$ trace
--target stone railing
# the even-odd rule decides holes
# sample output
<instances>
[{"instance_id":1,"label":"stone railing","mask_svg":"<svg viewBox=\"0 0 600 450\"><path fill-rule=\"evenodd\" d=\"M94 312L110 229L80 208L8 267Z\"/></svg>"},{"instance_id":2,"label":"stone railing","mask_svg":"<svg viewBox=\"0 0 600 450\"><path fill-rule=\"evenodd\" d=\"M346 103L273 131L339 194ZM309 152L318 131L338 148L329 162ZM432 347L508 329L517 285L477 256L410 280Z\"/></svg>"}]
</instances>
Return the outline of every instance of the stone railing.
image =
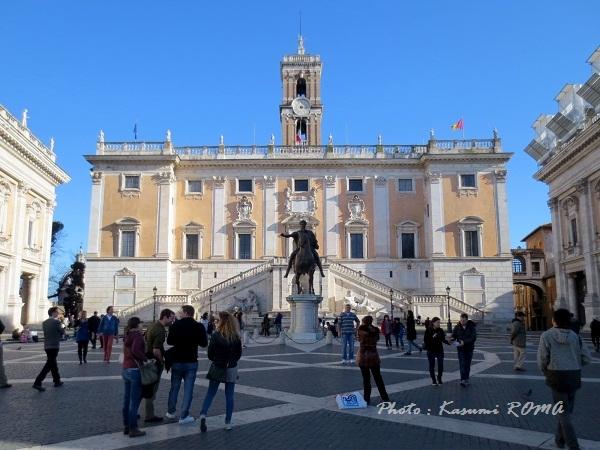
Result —
<instances>
[{"instance_id":1,"label":"stone railing","mask_svg":"<svg viewBox=\"0 0 600 450\"><path fill-rule=\"evenodd\" d=\"M183 305L188 303L188 295L155 295L147 298L125 309L118 312L117 315L120 319L121 318L129 317L147 307L154 305L159 305L172 304Z\"/></svg>"},{"instance_id":2,"label":"stone railing","mask_svg":"<svg viewBox=\"0 0 600 450\"><path fill-rule=\"evenodd\" d=\"M431 140L428 145L374 145L370 144L360 145L321 145L317 146L309 145L282 146L278 145L255 145L251 146L231 145L203 146L179 146L173 147L171 143L155 142L101 142L97 143L99 152L111 154L120 153L126 154L137 153L174 153L184 159L281 159L296 158L319 159L418 159L429 151L446 152L458 152L467 151L490 152L496 151L497 140Z\"/></svg>"},{"instance_id":3,"label":"stone railing","mask_svg":"<svg viewBox=\"0 0 600 450\"><path fill-rule=\"evenodd\" d=\"M42 154L49 158L54 162L56 158L55 154L43 143L25 126L6 109L0 104L0 127L8 129L9 127L18 132L24 139L28 141Z\"/></svg>"},{"instance_id":4,"label":"stone railing","mask_svg":"<svg viewBox=\"0 0 600 450\"><path fill-rule=\"evenodd\" d=\"M259 265L252 268L210 287L190 295L190 302L196 307L203 307L212 293L213 296L227 288L235 286L245 280L256 276L268 271L272 270L272 260Z\"/></svg>"},{"instance_id":5,"label":"stone railing","mask_svg":"<svg viewBox=\"0 0 600 450\"><path fill-rule=\"evenodd\" d=\"M484 316L484 311L480 309L454 297L450 296L450 308L460 312L464 312L478 319L483 320ZM448 297L445 295L413 295L411 298L411 305L439 305L444 306L448 304Z\"/></svg>"},{"instance_id":6,"label":"stone railing","mask_svg":"<svg viewBox=\"0 0 600 450\"><path fill-rule=\"evenodd\" d=\"M377 292L381 296L389 300L391 291L391 293L394 304L404 308L409 306L411 297L408 293L392 288L388 285L365 275L348 267L338 263L330 262L328 269L335 274L344 276L350 279L354 282L362 285L367 288Z\"/></svg>"}]
</instances>

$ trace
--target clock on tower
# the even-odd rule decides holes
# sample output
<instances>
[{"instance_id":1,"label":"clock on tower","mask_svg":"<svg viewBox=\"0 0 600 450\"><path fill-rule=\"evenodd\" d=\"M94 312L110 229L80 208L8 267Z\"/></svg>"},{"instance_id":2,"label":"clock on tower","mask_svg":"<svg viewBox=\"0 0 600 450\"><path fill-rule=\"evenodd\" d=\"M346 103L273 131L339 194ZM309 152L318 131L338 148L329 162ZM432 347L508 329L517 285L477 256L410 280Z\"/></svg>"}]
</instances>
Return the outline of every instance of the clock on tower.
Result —
<instances>
[{"instance_id":1,"label":"clock on tower","mask_svg":"<svg viewBox=\"0 0 600 450\"><path fill-rule=\"evenodd\" d=\"M320 87L322 68L320 56L316 55L305 54L302 35L298 41L298 53L284 56L281 65L281 76L283 87L283 97L280 106L280 116L282 128L282 144L288 146L299 145L321 145L321 124L323 107L320 96Z\"/></svg>"}]
</instances>

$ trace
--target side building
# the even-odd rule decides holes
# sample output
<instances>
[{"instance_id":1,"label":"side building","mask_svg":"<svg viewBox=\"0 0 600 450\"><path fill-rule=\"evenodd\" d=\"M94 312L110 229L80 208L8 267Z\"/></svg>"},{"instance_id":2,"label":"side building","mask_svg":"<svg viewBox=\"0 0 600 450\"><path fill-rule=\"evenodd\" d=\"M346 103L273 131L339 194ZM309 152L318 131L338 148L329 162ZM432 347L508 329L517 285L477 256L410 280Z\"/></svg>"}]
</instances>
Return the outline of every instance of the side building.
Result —
<instances>
[{"instance_id":1,"label":"side building","mask_svg":"<svg viewBox=\"0 0 600 450\"><path fill-rule=\"evenodd\" d=\"M381 135L373 145L337 145L331 135L323 145L321 141L321 80L322 64L319 56L306 54L301 40L296 54L284 56L280 66L283 89L280 110L282 145L275 144L275 136L264 146L235 146L226 144L224 136L215 146L176 146L169 130L160 142L108 142L101 131L94 154L85 156L92 166L92 192L86 275L86 309L101 309L112 304L124 314L150 315L156 305L190 301L203 310L224 308L229 301L257 300L260 313L289 310L286 298L291 292L292 276L285 280L286 258L293 250L292 242L279 237L279 233L296 231L302 218L317 235L327 278L316 277L315 288L324 295L323 314L340 309L343 302L349 301L361 312L379 312L411 308L421 316L448 315L448 304L453 318L463 311L503 320L512 316L512 275L506 192L506 164L512 155L503 151L499 137L477 140L437 140L432 133L426 145L384 144Z\"/></svg>"},{"instance_id":2,"label":"side building","mask_svg":"<svg viewBox=\"0 0 600 450\"><path fill-rule=\"evenodd\" d=\"M524 249L520 247L512 250L513 258L513 275L515 311L521 311L525 313L526 317L527 328L531 330L543 330L552 327L552 314L556 299L555 271L552 244L553 238L551 224L545 224L538 227L522 239L526 246Z\"/></svg>"},{"instance_id":3,"label":"side building","mask_svg":"<svg viewBox=\"0 0 600 450\"><path fill-rule=\"evenodd\" d=\"M68 182L71 178L57 166L52 143L49 149L27 128L27 110L23 114L23 119L19 121L8 112L4 107L0 106L0 316L8 331L29 324L39 322L47 317L46 311L50 304L47 297L49 274L51 234L56 195L55 190L56 186Z\"/></svg>"},{"instance_id":4,"label":"side building","mask_svg":"<svg viewBox=\"0 0 600 450\"><path fill-rule=\"evenodd\" d=\"M588 59L592 69L592 76L583 84L566 84L556 97L559 111L553 115L542 115L532 124L537 137L524 150L539 163L539 167L533 178L547 184L549 188L549 204L552 220L554 261L556 276L557 306L569 308L582 323L589 323L592 317L600 314L600 269L599 265L600 251L600 47Z\"/></svg>"}]
</instances>

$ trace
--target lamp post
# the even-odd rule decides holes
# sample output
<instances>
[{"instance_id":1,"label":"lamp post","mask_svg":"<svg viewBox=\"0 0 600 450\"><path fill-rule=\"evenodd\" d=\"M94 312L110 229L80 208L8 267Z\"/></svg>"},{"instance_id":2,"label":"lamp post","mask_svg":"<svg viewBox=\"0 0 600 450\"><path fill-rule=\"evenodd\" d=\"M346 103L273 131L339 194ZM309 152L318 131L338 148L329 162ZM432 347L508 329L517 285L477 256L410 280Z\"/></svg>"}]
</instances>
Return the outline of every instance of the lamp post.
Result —
<instances>
[{"instance_id":1,"label":"lamp post","mask_svg":"<svg viewBox=\"0 0 600 450\"><path fill-rule=\"evenodd\" d=\"M153 322L156 321L156 308L157 292L157 288L158 287L154 286L153 291Z\"/></svg>"},{"instance_id":2,"label":"lamp post","mask_svg":"<svg viewBox=\"0 0 600 450\"><path fill-rule=\"evenodd\" d=\"M390 289L390 308L391 318L392 322L394 318L394 313L393 296L393 289Z\"/></svg>"},{"instance_id":3,"label":"lamp post","mask_svg":"<svg viewBox=\"0 0 600 450\"><path fill-rule=\"evenodd\" d=\"M447 299L447 313L448 317L447 328L448 333L452 333L452 325L450 317L450 292L451 288L448 286L446 287Z\"/></svg>"},{"instance_id":4,"label":"lamp post","mask_svg":"<svg viewBox=\"0 0 600 450\"><path fill-rule=\"evenodd\" d=\"M212 317L212 299L213 291L211 288L209 291L209 317Z\"/></svg>"}]
</instances>

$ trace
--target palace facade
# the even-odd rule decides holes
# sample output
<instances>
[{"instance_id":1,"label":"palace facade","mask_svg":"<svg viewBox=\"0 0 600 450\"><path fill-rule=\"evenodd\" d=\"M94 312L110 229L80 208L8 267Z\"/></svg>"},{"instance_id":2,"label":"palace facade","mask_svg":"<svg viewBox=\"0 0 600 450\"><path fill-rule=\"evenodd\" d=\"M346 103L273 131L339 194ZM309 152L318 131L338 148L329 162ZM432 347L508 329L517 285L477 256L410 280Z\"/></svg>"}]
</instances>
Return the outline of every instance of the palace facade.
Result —
<instances>
[{"instance_id":1,"label":"palace facade","mask_svg":"<svg viewBox=\"0 0 600 450\"><path fill-rule=\"evenodd\" d=\"M47 300L50 263L51 236L56 186L70 180L67 174L57 166L52 143L48 149L27 127L27 113L26 109L20 122L0 105L0 316L8 332L25 325L39 322L47 318L47 310L51 303Z\"/></svg>"},{"instance_id":2,"label":"palace facade","mask_svg":"<svg viewBox=\"0 0 600 450\"><path fill-rule=\"evenodd\" d=\"M358 311L371 312L412 309L422 316L457 314L464 311L493 320L505 320L513 315L511 258L506 199L506 164L512 155L503 151L499 137L479 140L436 140L433 131L426 145L383 144L381 136L374 145L337 145L330 135L325 144L321 140L322 101L321 96L322 63L319 56L306 54L300 38L297 53L284 56L280 66L282 85L280 112L282 145L276 144L274 135L265 146L229 146L222 138L218 146L177 146L169 130L161 142L112 142L100 132L95 154L85 156L92 166L92 187L87 258L85 308L89 311L112 305L123 314L151 315L158 305L191 302L204 311L222 309L234 302L257 301L259 313L289 310L286 298L291 292L292 277L282 278L293 243L278 234L299 229L298 221L305 219L318 238L326 278L315 277L315 288L324 295L323 314L337 310L349 300Z\"/></svg>"},{"instance_id":3,"label":"palace facade","mask_svg":"<svg viewBox=\"0 0 600 450\"><path fill-rule=\"evenodd\" d=\"M553 115L541 114L533 125L536 135L525 151L540 164L534 178L549 185L548 205L551 211L557 298L556 307L568 307L582 323L589 323L593 317L600 315L600 103L600 47L587 59L593 72L585 84L566 84L556 97L559 111Z\"/></svg>"}]
</instances>

